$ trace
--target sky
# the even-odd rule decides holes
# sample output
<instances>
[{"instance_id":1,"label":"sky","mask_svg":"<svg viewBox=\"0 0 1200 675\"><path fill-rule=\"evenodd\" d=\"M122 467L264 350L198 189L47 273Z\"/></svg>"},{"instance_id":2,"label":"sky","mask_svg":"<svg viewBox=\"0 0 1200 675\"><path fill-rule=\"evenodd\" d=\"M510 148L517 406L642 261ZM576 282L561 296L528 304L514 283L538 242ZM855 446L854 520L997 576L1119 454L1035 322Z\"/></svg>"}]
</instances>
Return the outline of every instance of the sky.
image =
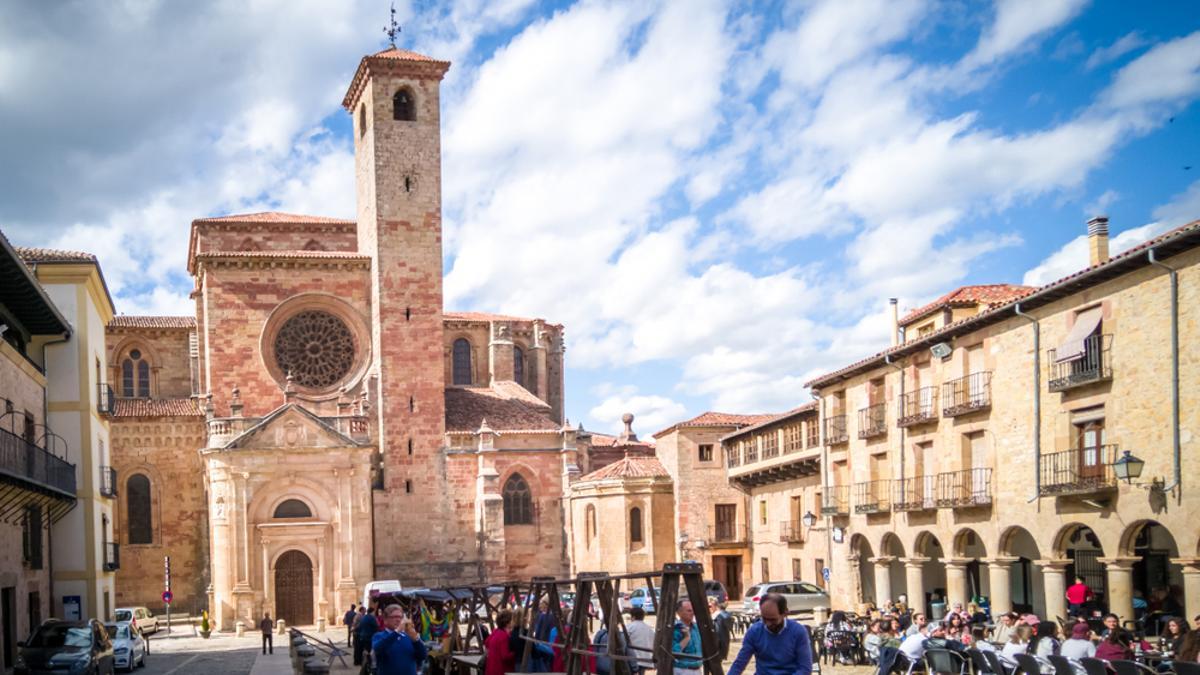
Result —
<instances>
[{"instance_id":1,"label":"sky","mask_svg":"<svg viewBox=\"0 0 1200 675\"><path fill-rule=\"evenodd\" d=\"M902 312L968 283L1046 283L1087 265L1085 220L1100 212L1109 215L1115 253L1200 216L1200 14L1189 1L1049 0L852 0L736 3L717 0L543 3L526 0L397 1L400 46L454 62L442 85L443 200L446 308L542 317L567 327L567 416L589 429L613 431L630 411L642 436L702 411L781 412L811 400L804 381L880 350L889 343L887 298L898 297ZM361 56L384 48L385 0L72 1L0 3L0 227L16 244L86 250L98 255L120 313L191 314L185 261L188 224L198 217L270 210L354 218L351 120L339 105Z\"/></svg>"}]
</instances>

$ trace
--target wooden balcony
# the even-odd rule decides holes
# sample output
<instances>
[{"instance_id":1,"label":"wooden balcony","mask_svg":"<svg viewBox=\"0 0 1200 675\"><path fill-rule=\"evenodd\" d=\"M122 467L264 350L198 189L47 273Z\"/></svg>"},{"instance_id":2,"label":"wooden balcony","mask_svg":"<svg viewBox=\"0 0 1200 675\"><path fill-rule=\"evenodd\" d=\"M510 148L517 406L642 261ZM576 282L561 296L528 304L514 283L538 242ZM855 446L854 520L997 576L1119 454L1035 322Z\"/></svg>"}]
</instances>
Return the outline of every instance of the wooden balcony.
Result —
<instances>
[{"instance_id":1,"label":"wooden balcony","mask_svg":"<svg viewBox=\"0 0 1200 675\"><path fill-rule=\"evenodd\" d=\"M897 421L898 426L903 428L936 422L939 417L937 403L937 389L933 387L925 387L906 393L900 397L900 415Z\"/></svg>"},{"instance_id":2,"label":"wooden balcony","mask_svg":"<svg viewBox=\"0 0 1200 675\"><path fill-rule=\"evenodd\" d=\"M946 418L988 410L991 406L990 389L991 371L985 371L947 382L943 384L943 406L942 413Z\"/></svg>"}]
</instances>

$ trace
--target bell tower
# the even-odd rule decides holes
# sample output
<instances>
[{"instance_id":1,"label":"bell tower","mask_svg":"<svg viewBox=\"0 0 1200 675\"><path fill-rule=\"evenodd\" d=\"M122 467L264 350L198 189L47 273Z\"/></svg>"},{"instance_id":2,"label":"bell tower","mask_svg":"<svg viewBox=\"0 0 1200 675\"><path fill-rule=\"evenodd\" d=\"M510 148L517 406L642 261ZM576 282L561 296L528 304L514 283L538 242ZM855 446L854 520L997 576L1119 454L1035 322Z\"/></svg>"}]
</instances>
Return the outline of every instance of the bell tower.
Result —
<instances>
[{"instance_id":1,"label":"bell tower","mask_svg":"<svg viewBox=\"0 0 1200 675\"><path fill-rule=\"evenodd\" d=\"M378 379L376 409L383 490L373 490L376 578L411 579L444 551L453 534L442 530L442 502L447 491L444 476L439 475L437 459L445 437L443 362L440 114L439 85L450 63L392 47L362 59L342 104L354 121L358 251L371 257L372 372Z\"/></svg>"}]
</instances>

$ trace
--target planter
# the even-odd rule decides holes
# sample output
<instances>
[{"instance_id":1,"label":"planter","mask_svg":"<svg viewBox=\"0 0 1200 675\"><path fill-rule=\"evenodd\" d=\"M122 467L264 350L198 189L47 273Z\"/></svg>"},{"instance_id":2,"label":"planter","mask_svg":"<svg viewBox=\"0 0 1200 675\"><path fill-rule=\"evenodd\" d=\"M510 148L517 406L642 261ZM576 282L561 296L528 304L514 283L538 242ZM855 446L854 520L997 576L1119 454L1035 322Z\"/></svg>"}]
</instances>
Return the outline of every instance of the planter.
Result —
<instances>
[{"instance_id":1,"label":"planter","mask_svg":"<svg viewBox=\"0 0 1200 675\"><path fill-rule=\"evenodd\" d=\"M202 638L207 639L209 638L211 634L211 630L200 630L199 633Z\"/></svg>"}]
</instances>

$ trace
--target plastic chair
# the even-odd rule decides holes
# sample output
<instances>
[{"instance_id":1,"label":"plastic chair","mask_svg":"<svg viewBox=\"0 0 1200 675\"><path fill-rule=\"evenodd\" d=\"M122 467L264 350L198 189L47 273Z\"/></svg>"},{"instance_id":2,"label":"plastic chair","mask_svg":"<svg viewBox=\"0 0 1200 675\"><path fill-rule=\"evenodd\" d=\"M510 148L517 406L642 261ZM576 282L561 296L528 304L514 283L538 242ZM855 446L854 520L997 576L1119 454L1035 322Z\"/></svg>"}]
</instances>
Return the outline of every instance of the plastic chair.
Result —
<instances>
[{"instance_id":1,"label":"plastic chair","mask_svg":"<svg viewBox=\"0 0 1200 675\"><path fill-rule=\"evenodd\" d=\"M1010 671L1003 663L996 652L992 651L983 651L982 653L988 664L992 673L996 675L1011 675Z\"/></svg>"},{"instance_id":2,"label":"plastic chair","mask_svg":"<svg viewBox=\"0 0 1200 675\"><path fill-rule=\"evenodd\" d=\"M989 664L982 651L976 648L971 648L965 651L970 659L974 675L996 675Z\"/></svg>"},{"instance_id":3,"label":"plastic chair","mask_svg":"<svg viewBox=\"0 0 1200 675\"><path fill-rule=\"evenodd\" d=\"M896 660L893 666L893 672L897 672L901 670L907 675L911 675L915 672L922 672L924 664L921 660L912 660L902 652L896 655Z\"/></svg>"},{"instance_id":4,"label":"plastic chair","mask_svg":"<svg viewBox=\"0 0 1200 675\"><path fill-rule=\"evenodd\" d=\"M1106 662L1100 659L1092 658L1083 658L1078 661L1088 675L1109 675L1108 667Z\"/></svg>"},{"instance_id":5,"label":"plastic chair","mask_svg":"<svg viewBox=\"0 0 1200 675\"><path fill-rule=\"evenodd\" d=\"M967 662L963 655L946 649L930 649L925 652L925 661L929 674L935 674L964 675L967 671Z\"/></svg>"},{"instance_id":6,"label":"plastic chair","mask_svg":"<svg viewBox=\"0 0 1200 675\"><path fill-rule=\"evenodd\" d=\"M1138 662L1127 660L1112 660L1108 662L1117 675L1158 675L1156 670Z\"/></svg>"},{"instance_id":7,"label":"plastic chair","mask_svg":"<svg viewBox=\"0 0 1200 675\"><path fill-rule=\"evenodd\" d=\"M1039 662L1033 655L1027 654L1015 654L1013 658L1017 663L1017 667L1012 675L1041 675L1041 670Z\"/></svg>"},{"instance_id":8,"label":"plastic chair","mask_svg":"<svg viewBox=\"0 0 1200 675\"><path fill-rule=\"evenodd\" d=\"M1051 655L1046 657L1055 670L1055 675L1074 675L1076 663L1075 665L1069 658L1057 655Z\"/></svg>"},{"instance_id":9,"label":"plastic chair","mask_svg":"<svg viewBox=\"0 0 1200 675\"><path fill-rule=\"evenodd\" d=\"M1172 662L1173 669L1177 675L1200 675L1200 663L1185 662L1176 660Z\"/></svg>"}]
</instances>

